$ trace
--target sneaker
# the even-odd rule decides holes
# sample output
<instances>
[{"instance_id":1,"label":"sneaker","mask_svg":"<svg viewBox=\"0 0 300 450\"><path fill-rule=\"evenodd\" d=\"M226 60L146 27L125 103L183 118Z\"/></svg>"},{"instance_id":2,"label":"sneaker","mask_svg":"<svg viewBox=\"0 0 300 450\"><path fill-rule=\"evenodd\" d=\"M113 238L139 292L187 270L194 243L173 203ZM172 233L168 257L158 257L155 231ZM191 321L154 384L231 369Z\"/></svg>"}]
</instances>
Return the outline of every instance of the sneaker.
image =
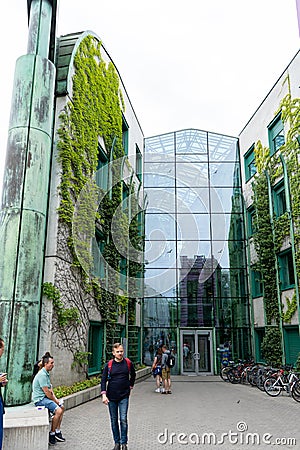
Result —
<instances>
[{"instance_id":1,"label":"sneaker","mask_svg":"<svg viewBox=\"0 0 300 450\"><path fill-rule=\"evenodd\" d=\"M121 450L128 450L128 448L126 444L122 444L121 446Z\"/></svg>"},{"instance_id":2,"label":"sneaker","mask_svg":"<svg viewBox=\"0 0 300 450\"><path fill-rule=\"evenodd\" d=\"M57 433L55 433L55 439L60 442L65 442L66 440L62 435L61 431Z\"/></svg>"},{"instance_id":3,"label":"sneaker","mask_svg":"<svg viewBox=\"0 0 300 450\"><path fill-rule=\"evenodd\" d=\"M160 388L158 388L154 390L156 391L154 392L159 393L160 392Z\"/></svg>"},{"instance_id":4,"label":"sneaker","mask_svg":"<svg viewBox=\"0 0 300 450\"><path fill-rule=\"evenodd\" d=\"M115 450L120 450L120 444L115 444L114 448L112 449Z\"/></svg>"},{"instance_id":5,"label":"sneaker","mask_svg":"<svg viewBox=\"0 0 300 450\"><path fill-rule=\"evenodd\" d=\"M167 392L166 391L162 391L161 394L167 394Z\"/></svg>"},{"instance_id":6,"label":"sneaker","mask_svg":"<svg viewBox=\"0 0 300 450\"><path fill-rule=\"evenodd\" d=\"M50 434L49 432L49 445L52 446L52 445L56 445L56 439L55 434Z\"/></svg>"},{"instance_id":7,"label":"sneaker","mask_svg":"<svg viewBox=\"0 0 300 450\"><path fill-rule=\"evenodd\" d=\"M166 394L172 394L172 391L170 390L166 392L168 393Z\"/></svg>"}]
</instances>

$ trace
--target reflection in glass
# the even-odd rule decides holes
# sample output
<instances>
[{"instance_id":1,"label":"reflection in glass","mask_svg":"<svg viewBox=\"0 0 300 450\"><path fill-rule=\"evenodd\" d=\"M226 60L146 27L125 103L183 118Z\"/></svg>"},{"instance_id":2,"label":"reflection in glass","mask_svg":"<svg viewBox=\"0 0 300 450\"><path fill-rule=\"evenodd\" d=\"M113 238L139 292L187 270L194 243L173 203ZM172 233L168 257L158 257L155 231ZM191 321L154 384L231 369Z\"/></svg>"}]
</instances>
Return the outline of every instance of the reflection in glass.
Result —
<instances>
[{"instance_id":1,"label":"reflection in glass","mask_svg":"<svg viewBox=\"0 0 300 450\"><path fill-rule=\"evenodd\" d=\"M211 213L218 212L224 212L229 213L233 212L233 203L235 206L235 212L242 212L243 208L241 198L241 196L236 196L233 187L214 187L210 190L211 196Z\"/></svg>"},{"instance_id":2,"label":"reflection in glass","mask_svg":"<svg viewBox=\"0 0 300 450\"><path fill-rule=\"evenodd\" d=\"M227 161L234 161L239 160L238 148L237 147L238 139L228 136L217 134L212 133L208 133L208 145L209 149L210 161L216 161L220 162Z\"/></svg>"},{"instance_id":3,"label":"reflection in glass","mask_svg":"<svg viewBox=\"0 0 300 450\"><path fill-rule=\"evenodd\" d=\"M209 188L194 188L196 187L190 188L182 188L178 187L176 193L177 191L177 213L209 213Z\"/></svg>"},{"instance_id":4,"label":"reflection in glass","mask_svg":"<svg viewBox=\"0 0 300 450\"><path fill-rule=\"evenodd\" d=\"M150 162L144 164L144 187L154 187L175 186L175 167L174 163L164 163Z\"/></svg>"},{"instance_id":5,"label":"reflection in glass","mask_svg":"<svg viewBox=\"0 0 300 450\"><path fill-rule=\"evenodd\" d=\"M165 344L172 352L175 356L176 360L174 371L177 374L179 360L178 356L177 345L177 334L175 326L176 321L174 320L173 328L169 327L144 327L144 338L143 359L144 363L148 365L152 365L155 356L158 348ZM145 314L148 306L146 303L144 310ZM172 323L172 316L170 320ZM176 308L172 308L172 310ZM151 299L148 300L151 301Z\"/></svg>"},{"instance_id":6,"label":"reflection in glass","mask_svg":"<svg viewBox=\"0 0 300 450\"><path fill-rule=\"evenodd\" d=\"M178 187L208 187L208 167L207 163L192 163L180 162L176 164L176 183Z\"/></svg>"},{"instance_id":7,"label":"reflection in glass","mask_svg":"<svg viewBox=\"0 0 300 450\"><path fill-rule=\"evenodd\" d=\"M210 239L210 219L208 214L177 214L178 238L180 240L197 240L201 241Z\"/></svg>"},{"instance_id":8,"label":"reflection in glass","mask_svg":"<svg viewBox=\"0 0 300 450\"><path fill-rule=\"evenodd\" d=\"M176 153L200 153L207 154L207 132L194 129L187 129L176 132Z\"/></svg>"},{"instance_id":9,"label":"reflection in glass","mask_svg":"<svg viewBox=\"0 0 300 450\"><path fill-rule=\"evenodd\" d=\"M175 219L174 215L168 214L148 214L145 222L145 230L146 238L152 240L163 240L167 239L171 240L175 239Z\"/></svg>"},{"instance_id":10,"label":"reflection in glass","mask_svg":"<svg viewBox=\"0 0 300 450\"><path fill-rule=\"evenodd\" d=\"M145 241L145 264L147 269L154 268L164 268L175 267L176 259L176 241L154 241Z\"/></svg>"},{"instance_id":11,"label":"reflection in glass","mask_svg":"<svg viewBox=\"0 0 300 450\"><path fill-rule=\"evenodd\" d=\"M174 133L171 133L152 137L145 140L145 161L169 161L174 160L174 146L175 144Z\"/></svg>"},{"instance_id":12,"label":"reflection in glass","mask_svg":"<svg viewBox=\"0 0 300 450\"><path fill-rule=\"evenodd\" d=\"M146 196L147 202L147 212L152 212L156 211L159 213L165 212L166 213L175 213L175 189L168 187L163 188L149 188L145 189Z\"/></svg>"},{"instance_id":13,"label":"reflection in glass","mask_svg":"<svg viewBox=\"0 0 300 450\"><path fill-rule=\"evenodd\" d=\"M236 167L236 163L235 162L229 163L231 162L224 162L220 164L221 163L215 162L211 162L210 165L210 181L212 186L232 186L233 184L233 180Z\"/></svg>"}]
</instances>

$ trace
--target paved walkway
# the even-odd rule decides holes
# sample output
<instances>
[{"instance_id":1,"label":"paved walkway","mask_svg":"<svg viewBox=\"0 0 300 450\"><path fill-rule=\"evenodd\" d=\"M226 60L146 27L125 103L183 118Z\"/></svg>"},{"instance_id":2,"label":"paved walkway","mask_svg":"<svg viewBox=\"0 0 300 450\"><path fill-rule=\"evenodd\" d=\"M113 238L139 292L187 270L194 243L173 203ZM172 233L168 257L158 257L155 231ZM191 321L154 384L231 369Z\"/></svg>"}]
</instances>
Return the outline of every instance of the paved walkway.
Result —
<instances>
[{"instance_id":1,"label":"paved walkway","mask_svg":"<svg viewBox=\"0 0 300 450\"><path fill-rule=\"evenodd\" d=\"M278 448L291 449L300 449L300 404L285 394L277 398L272 398L252 386L234 385L221 381L220 377L191 377L175 376L173 380L173 395L162 395L154 392L154 382L152 378L136 384L130 400L129 421L129 450L190 449L194 448L223 450L255 448L262 449ZM56 446L58 450L110 450L114 447L111 433L107 407L104 406L99 398L65 412L63 423L63 431L67 441ZM293 438L297 443L288 443L288 438ZM211 433L210 441L204 433ZM227 434L234 433L229 438ZM255 445L251 445L254 439Z\"/></svg>"}]
</instances>

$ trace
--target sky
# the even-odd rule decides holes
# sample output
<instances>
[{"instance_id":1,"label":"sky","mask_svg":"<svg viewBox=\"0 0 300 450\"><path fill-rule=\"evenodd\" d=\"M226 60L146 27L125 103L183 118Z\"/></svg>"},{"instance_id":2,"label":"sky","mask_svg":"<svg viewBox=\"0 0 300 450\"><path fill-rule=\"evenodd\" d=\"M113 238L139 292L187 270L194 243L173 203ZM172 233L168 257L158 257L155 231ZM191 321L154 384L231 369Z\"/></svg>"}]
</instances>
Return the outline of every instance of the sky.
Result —
<instances>
[{"instance_id":1,"label":"sky","mask_svg":"<svg viewBox=\"0 0 300 450\"><path fill-rule=\"evenodd\" d=\"M154 0L150 2L138 0L116 0L103 2L99 0L60 0L58 13L57 36L79 31L92 30L100 37L120 73L144 133L145 137L186 128L195 128L234 136L238 135L298 50L300 42L297 20L296 0L185 0ZM18 57L26 53L27 43L27 0L11 0L3 2L0 23L1 76L0 81L0 192L4 167L15 62Z\"/></svg>"}]
</instances>

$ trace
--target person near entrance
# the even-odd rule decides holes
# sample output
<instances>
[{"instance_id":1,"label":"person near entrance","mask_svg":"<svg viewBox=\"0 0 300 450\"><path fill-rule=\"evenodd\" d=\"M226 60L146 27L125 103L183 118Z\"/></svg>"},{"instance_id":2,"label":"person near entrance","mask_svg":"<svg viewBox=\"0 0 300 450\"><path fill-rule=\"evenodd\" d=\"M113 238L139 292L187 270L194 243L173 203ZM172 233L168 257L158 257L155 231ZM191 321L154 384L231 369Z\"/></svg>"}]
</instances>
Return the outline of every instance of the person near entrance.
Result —
<instances>
[{"instance_id":1,"label":"person near entrance","mask_svg":"<svg viewBox=\"0 0 300 450\"><path fill-rule=\"evenodd\" d=\"M190 350L186 342L185 344L184 342L183 347L183 365L186 370L188 367L188 361Z\"/></svg>"},{"instance_id":2,"label":"person near entrance","mask_svg":"<svg viewBox=\"0 0 300 450\"><path fill-rule=\"evenodd\" d=\"M162 394L170 394L172 393L171 388L171 380L170 373L171 371L170 366L168 362L170 358L171 353L168 349L166 345L163 345L162 348L163 353L162 358L162 379L163 387L161 393Z\"/></svg>"},{"instance_id":3,"label":"person near entrance","mask_svg":"<svg viewBox=\"0 0 300 450\"><path fill-rule=\"evenodd\" d=\"M107 363L104 368L101 381L101 388L102 402L106 405L108 405L111 423L111 427L115 445L113 450L127 450L128 432L128 427L127 414L128 410L130 393L135 383L136 373L133 364L128 358L124 358L124 347L119 343L114 343L112 352L114 358Z\"/></svg>"},{"instance_id":4,"label":"person near entrance","mask_svg":"<svg viewBox=\"0 0 300 450\"><path fill-rule=\"evenodd\" d=\"M162 374L162 365L161 367L162 361L162 353L163 353L161 348L158 348L157 353L154 359L152 366L152 372L154 377L156 381L156 387L155 391L156 393L160 393L160 387L162 380L161 376Z\"/></svg>"},{"instance_id":5,"label":"person near entrance","mask_svg":"<svg viewBox=\"0 0 300 450\"><path fill-rule=\"evenodd\" d=\"M40 364L41 368L34 378L33 385L32 399L36 407L37 406L43 406L49 410L53 414L51 426L51 430L49 434L49 446L55 445L58 442L64 442L65 439L62 435L60 428L64 412L63 400L56 397L53 391L51 382L50 381L50 373L54 366L54 359L47 351L42 358Z\"/></svg>"}]
</instances>

